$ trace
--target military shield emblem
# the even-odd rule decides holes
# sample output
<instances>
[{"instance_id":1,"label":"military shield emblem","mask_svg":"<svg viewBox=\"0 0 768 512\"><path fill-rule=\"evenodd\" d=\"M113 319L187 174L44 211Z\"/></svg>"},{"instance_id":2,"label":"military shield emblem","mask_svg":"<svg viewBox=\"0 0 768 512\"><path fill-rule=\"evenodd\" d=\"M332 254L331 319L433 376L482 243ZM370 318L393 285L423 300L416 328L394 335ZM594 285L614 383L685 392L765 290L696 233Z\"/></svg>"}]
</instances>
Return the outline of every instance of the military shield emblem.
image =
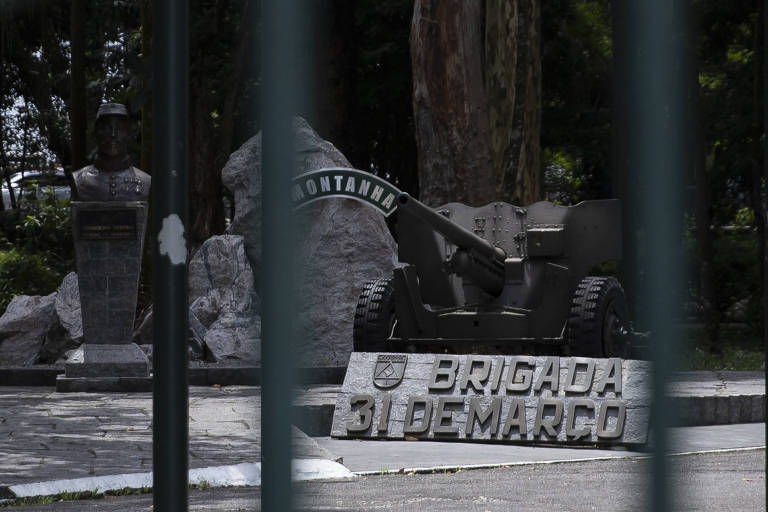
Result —
<instances>
[{"instance_id":1,"label":"military shield emblem","mask_svg":"<svg viewBox=\"0 0 768 512\"><path fill-rule=\"evenodd\" d=\"M373 382L376 387L383 388L391 388L397 386L402 380L407 361L407 355L401 354L378 354L377 361L374 369L373 378Z\"/></svg>"}]
</instances>

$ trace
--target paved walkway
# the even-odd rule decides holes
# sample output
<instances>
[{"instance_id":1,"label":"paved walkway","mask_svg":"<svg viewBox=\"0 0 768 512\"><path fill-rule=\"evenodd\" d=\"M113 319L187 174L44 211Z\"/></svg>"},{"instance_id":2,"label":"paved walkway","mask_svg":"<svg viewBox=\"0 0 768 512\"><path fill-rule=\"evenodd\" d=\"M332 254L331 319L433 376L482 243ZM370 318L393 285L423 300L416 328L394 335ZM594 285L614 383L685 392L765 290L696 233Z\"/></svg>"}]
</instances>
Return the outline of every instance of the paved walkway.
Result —
<instances>
[{"instance_id":1,"label":"paved walkway","mask_svg":"<svg viewBox=\"0 0 768 512\"><path fill-rule=\"evenodd\" d=\"M22 483L152 471L151 393L117 393L107 394L85 393L56 393L53 388L0 387L0 485L13 485ZM198 468L258 462L260 458L259 388L239 386L223 387L190 387L189 407L190 468ZM296 430L295 443L296 458L333 458L309 438Z\"/></svg>"},{"instance_id":2,"label":"paved walkway","mask_svg":"<svg viewBox=\"0 0 768 512\"><path fill-rule=\"evenodd\" d=\"M57 393L51 387L0 387L0 487L48 481L152 471L151 393ZM297 400L314 418L312 438L295 431L295 458L335 460L340 455L351 470L363 472L448 465L484 465L514 461L541 462L564 459L635 455L625 451L593 450L554 448L433 443L341 441L323 437L324 423L338 387L330 386L309 386ZM189 412L190 468L202 468L259 462L260 457L259 388L242 386L220 387L195 387L190 388ZM727 420L734 409L722 409L728 402L752 404L749 413L765 421L763 373L719 372L697 372L682 375L669 387L673 396L700 404L714 398L720 410L730 411L722 417ZM744 448L765 445L762 423L679 429L675 435L682 440L677 451ZM740 405L738 411L748 411Z\"/></svg>"}]
</instances>

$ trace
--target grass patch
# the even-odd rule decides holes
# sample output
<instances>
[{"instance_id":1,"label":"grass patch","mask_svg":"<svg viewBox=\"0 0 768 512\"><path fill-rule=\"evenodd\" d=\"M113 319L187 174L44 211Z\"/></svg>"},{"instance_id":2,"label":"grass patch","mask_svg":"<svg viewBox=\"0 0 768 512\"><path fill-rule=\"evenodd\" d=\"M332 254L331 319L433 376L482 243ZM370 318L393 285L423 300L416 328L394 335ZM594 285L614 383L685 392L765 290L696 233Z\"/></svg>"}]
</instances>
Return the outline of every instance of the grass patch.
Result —
<instances>
[{"instance_id":1,"label":"grass patch","mask_svg":"<svg viewBox=\"0 0 768 512\"><path fill-rule=\"evenodd\" d=\"M731 324L722 326L720 332L720 339L717 345L721 353L714 353L709 349L704 328L698 325L681 326L681 334L679 338L684 341L679 353L679 361L681 370L708 370L712 371L725 370L750 371L761 371L765 369L765 354L761 338L749 326L743 325Z\"/></svg>"},{"instance_id":2,"label":"grass patch","mask_svg":"<svg viewBox=\"0 0 768 512\"><path fill-rule=\"evenodd\" d=\"M84 500L102 499L106 496L120 496L150 494L152 491L151 487L144 487L140 488L126 488L101 492L88 491L76 492L67 492L49 496L41 496L13 499L0 502L0 508L26 506L47 505L59 502L66 502Z\"/></svg>"}]
</instances>

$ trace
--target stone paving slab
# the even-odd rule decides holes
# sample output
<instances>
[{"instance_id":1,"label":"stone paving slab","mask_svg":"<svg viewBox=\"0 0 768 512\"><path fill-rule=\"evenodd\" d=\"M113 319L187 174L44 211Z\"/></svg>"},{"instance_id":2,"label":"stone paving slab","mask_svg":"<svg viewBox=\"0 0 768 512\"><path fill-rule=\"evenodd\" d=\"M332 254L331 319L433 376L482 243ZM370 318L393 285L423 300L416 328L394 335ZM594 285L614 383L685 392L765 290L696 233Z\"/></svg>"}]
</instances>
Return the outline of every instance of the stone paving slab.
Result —
<instances>
[{"instance_id":1,"label":"stone paving slab","mask_svg":"<svg viewBox=\"0 0 768 512\"><path fill-rule=\"evenodd\" d=\"M0 387L0 485L12 485L22 483L152 471L152 393L56 393L53 388L27 387ZM190 468L229 465L260 461L260 389L255 387L191 387L189 394L189 410ZM297 432L294 436L294 456L298 458L335 458L306 435Z\"/></svg>"},{"instance_id":2,"label":"stone paving slab","mask_svg":"<svg viewBox=\"0 0 768 512\"><path fill-rule=\"evenodd\" d=\"M152 466L151 393L57 393L52 387L0 387L0 486L33 482L150 471ZM190 388L189 410L190 468L197 468L255 462L260 459L259 388L242 386L220 387L195 387ZM727 418L733 420L748 409L723 405L743 402L748 396L751 403L764 400L762 373L726 372L693 372L681 375L670 387L671 396L705 405L710 399L720 404L706 421ZM294 402L307 416L304 421L315 429L310 435L317 437L328 435L336 394L341 386L316 385L302 387ZM340 459L318 447L316 440L296 433L294 444L294 457ZM749 409L762 422L765 418L763 409ZM322 443L324 449L333 448L333 444Z\"/></svg>"}]
</instances>

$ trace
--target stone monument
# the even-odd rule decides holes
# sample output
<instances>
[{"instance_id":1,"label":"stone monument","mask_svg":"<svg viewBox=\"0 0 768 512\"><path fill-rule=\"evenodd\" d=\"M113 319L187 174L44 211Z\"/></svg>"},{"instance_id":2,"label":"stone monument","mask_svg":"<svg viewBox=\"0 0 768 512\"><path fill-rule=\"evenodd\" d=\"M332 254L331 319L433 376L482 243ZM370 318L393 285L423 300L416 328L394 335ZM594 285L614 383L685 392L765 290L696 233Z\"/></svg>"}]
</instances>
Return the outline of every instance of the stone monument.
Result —
<instances>
[{"instance_id":1,"label":"stone monument","mask_svg":"<svg viewBox=\"0 0 768 512\"><path fill-rule=\"evenodd\" d=\"M130 127L126 107L116 103L106 103L99 107L94 128L99 153L92 164L73 173L77 200L71 203L73 236L82 314L84 342L65 365L65 375L59 377L56 388L60 391L149 390L151 385L149 361L144 353L132 340L144 237L147 221L150 176L131 165L127 150Z\"/></svg>"}]
</instances>

